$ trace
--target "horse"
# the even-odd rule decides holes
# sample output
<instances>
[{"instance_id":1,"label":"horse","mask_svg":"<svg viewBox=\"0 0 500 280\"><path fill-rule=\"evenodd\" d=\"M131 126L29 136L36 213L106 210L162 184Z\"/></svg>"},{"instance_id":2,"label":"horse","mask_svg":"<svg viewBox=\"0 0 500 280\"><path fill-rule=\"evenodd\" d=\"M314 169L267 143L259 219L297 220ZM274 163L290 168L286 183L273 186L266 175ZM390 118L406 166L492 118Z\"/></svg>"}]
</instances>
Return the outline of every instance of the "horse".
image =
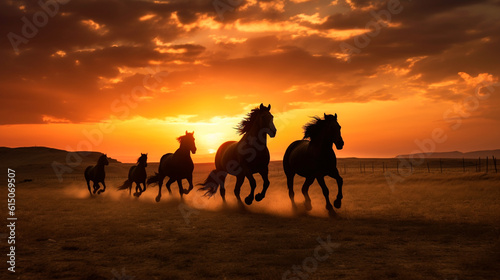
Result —
<instances>
[{"instance_id":1,"label":"horse","mask_svg":"<svg viewBox=\"0 0 500 280\"><path fill-rule=\"evenodd\" d=\"M84 174L87 184L88 189L91 196L92 196L92 194L89 182L93 180L93 194L100 194L106 190L106 186L104 181L105 177L105 172L104 167L109 164L106 153L104 154L99 157L97 164L94 166L88 166L85 170ZM102 183L104 189L100 190L100 188L99 183Z\"/></svg>"},{"instance_id":2,"label":"horse","mask_svg":"<svg viewBox=\"0 0 500 280\"><path fill-rule=\"evenodd\" d=\"M146 181L147 173L146 175L147 159L147 154L142 154L141 152L141 156L137 159L137 165L130 167L128 175L128 179L117 189L120 190L129 189L129 195L131 195L131 191L133 183L136 183L136 187L135 191L134 196L139 197L142 193L142 192L146 191ZM144 187L143 190L140 185L142 183Z\"/></svg>"},{"instance_id":3,"label":"horse","mask_svg":"<svg viewBox=\"0 0 500 280\"><path fill-rule=\"evenodd\" d=\"M154 175L148 178L147 183L148 185L156 183L159 185L158 195L155 200L159 202L161 198L161 190L164 178L168 175L169 179L165 186L171 195L170 185L174 182L177 181L179 188L179 192L182 200L183 194L188 194L193 189L192 176L194 165L189 152L196 154L196 148L195 143L194 132L190 133L186 132L184 135L177 138L181 146L173 153L168 153L162 156L157 173ZM186 179L189 184L189 189L184 190L182 186L182 179Z\"/></svg>"},{"instance_id":4,"label":"horse","mask_svg":"<svg viewBox=\"0 0 500 280\"><path fill-rule=\"evenodd\" d=\"M255 200L260 201L264 198L267 190L270 184L268 177L268 165L270 161L270 155L267 146L267 134L272 138L275 137L277 131L273 121L274 116L270 113L271 105L265 106L261 103L259 107L251 110L238 126L237 130L242 137L238 142L234 141L229 141L224 143L218 148L215 158L215 163L216 169L212 170L206 180L199 185L204 186L199 189L205 191L205 195L209 197L215 195L220 185L220 194L225 204L225 189L224 184L227 173L236 177L236 182L234 193L241 206L240 189L246 177L250 184L251 190L250 194L245 198L245 203L250 206L254 199L254 192L256 188L256 181L253 174L259 173L263 180L263 188L261 193L255 195Z\"/></svg>"},{"instance_id":5,"label":"horse","mask_svg":"<svg viewBox=\"0 0 500 280\"><path fill-rule=\"evenodd\" d=\"M341 134L341 127L337 120L337 114L333 115L324 114L324 119L315 116L312 121L304 126L304 136L303 140L297 140L289 145L284 155L283 162L283 166L286 177L289 194L293 207L296 208L294 197L293 185L295 173L306 178L302 188L302 192L305 198L305 207L308 212L312 209L311 200L308 194L309 187L316 179L322 189L323 194L326 200L326 208L332 216L335 212L329 200L329 191L325 183L324 177L328 175L336 180L338 187L337 197L334 203L335 208L340 208L341 206L343 180L336 166L336 157L332 146L334 143L338 150L342 150L344 143Z\"/></svg>"}]
</instances>

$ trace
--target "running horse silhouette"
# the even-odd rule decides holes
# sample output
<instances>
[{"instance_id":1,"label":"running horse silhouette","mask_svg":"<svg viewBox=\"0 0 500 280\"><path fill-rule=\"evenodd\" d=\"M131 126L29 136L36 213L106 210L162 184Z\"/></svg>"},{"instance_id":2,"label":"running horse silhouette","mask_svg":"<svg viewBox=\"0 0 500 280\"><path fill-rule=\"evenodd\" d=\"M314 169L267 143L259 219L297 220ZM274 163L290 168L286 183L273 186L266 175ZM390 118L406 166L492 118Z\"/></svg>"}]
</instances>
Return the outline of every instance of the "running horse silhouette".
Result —
<instances>
[{"instance_id":1,"label":"running horse silhouette","mask_svg":"<svg viewBox=\"0 0 500 280\"><path fill-rule=\"evenodd\" d=\"M204 186L199 190L206 190L205 195L210 197L214 195L220 185L220 195L225 203L225 190L224 183L227 173L236 176L236 183L234 192L241 205L240 190L245 178L249 180L251 189L250 193L245 199L246 205L251 205L254 199L254 193L256 186L256 181L252 174L259 173L263 180L263 188L261 193L255 195L255 200L260 201L264 198L270 183L268 179L268 166L270 159L270 155L267 146L267 134L272 138L275 137L277 131L273 122L273 116L270 112L271 106L266 107L262 103L260 107L253 109L240 124L237 129L240 135L243 135L240 141L229 141L222 144L217 151L215 158L216 169L211 172L205 182L199 185Z\"/></svg>"},{"instance_id":2,"label":"running horse silhouette","mask_svg":"<svg viewBox=\"0 0 500 280\"><path fill-rule=\"evenodd\" d=\"M342 150L344 143L340 133L341 127L337 120L337 114L333 115L325 115L323 120L318 117L314 117L314 120L304 126L304 139L311 139L309 140L299 140L290 144L285 153L283 160L284 171L287 178L287 184L291 201L294 208L296 207L294 199L293 183L295 174L305 177L306 179L302 187L302 192L305 198L305 207L308 211L312 209L311 200L308 194L309 187L316 179L321 187L324 196L326 200L326 208L332 216L335 212L329 200L329 191L325 183L324 177L327 175L337 180L338 190L337 198L334 202L335 208L340 208L341 206L343 180L338 171L336 164L336 157L331 145L335 144L337 149Z\"/></svg>"},{"instance_id":3,"label":"running horse silhouette","mask_svg":"<svg viewBox=\"0 0 500 280\"><path fill-rule=\"evenodd\" d=\"M133 183L136 183L136 187L135 191L134 196L139 197L142 193L142 192L146 191L146 180L147 154L142 154L142 152L140 156L137 161L137 165L130 167L128 175L128 179L117 189L120 190L129 189L129 195L131 195L131 191ZM140 185L142 183L145 189L142 189Z\"/></svg>"},{"instance_id":4,"label":"running horse silhouette","mask_svg":"<svg viewBox=\"0 0 500 280\"><path fill-rule=\"evenodd\" d=\"M194 165L189 152L196 153L196 148L195 143L194 132L190 133L186 132L184 135L177 138L181 146L173 153L168 153L162 156L159 167L158 172L154 175L148 178L147 185L157 183L159 187L158 195L155 200L159 202L161 198L161 190L164 178L168 175L169 179L166 184L167 190L171 193L170 185L174 182L177 181L179 188L179 192L182 200L183 194L188 194L193 188L192 177L192 173L194 169ZM184 190L182 186L182 179L187 179L190 189Z\"/></svg>"},{"instance_id":5,"label":"running horse silhouette","mask_svg":"<svg viewBox=\"0 0 500 280\"><path fill-rule=\"evenodd\" d=\"M94 166L88 166L85 170L84 174L87 184L88 189L91 196L92 196L92 193L89 182L93 180L93 194L100 194L106 190L106 186L104 182L105 176L104 166L109 164L106 153L104 154L99 157L97 164ZM102 183L104 189L100 190L100 188L99 183Z\"/></svg>"}]
</instances>

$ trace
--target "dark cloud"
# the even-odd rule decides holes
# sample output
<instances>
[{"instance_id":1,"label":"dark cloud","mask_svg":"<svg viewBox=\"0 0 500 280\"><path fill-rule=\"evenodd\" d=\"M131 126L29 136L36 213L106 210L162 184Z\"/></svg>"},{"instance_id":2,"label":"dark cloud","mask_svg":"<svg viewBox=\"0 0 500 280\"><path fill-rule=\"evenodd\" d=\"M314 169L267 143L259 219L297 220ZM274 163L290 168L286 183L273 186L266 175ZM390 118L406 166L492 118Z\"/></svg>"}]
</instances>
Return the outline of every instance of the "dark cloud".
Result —
<instances>
[{"instance_id":1,"label":"dark cloud","mask_svg":"<svg viewBox=\"0 0 500 280\"><path fill-rule=\"evenodd\" d=\"M239 113L240 107L250 103L260 103L263 97L280 106L296 102L368 102L372 100L394 100L402 96L393 91L404 91L403 86L421 91L426 98L457 101L462 97L448 88L430 90L428 85L460 78L457 73L464 72L474 77L482 73L500 76L498 65L500 44L500 1L487 0L475 1L400 1L404 11L391 17L391 27L382 27L379 34L369 38L369 44L353 54L349 64L338 57L341 43L355 44L354 38L342 40L335 35L337 31L362 28L373 19L372 13L387 8L387 1L351 0L352 8L343 0L336 6L329 1L316 0L300 3L285 1L258 1L254 6L244 2L233 10L224 11L224 20L217 13L211 1L162 1L75 0L60 6L57 15L49 18L46 25L37 29L36 35L18 46L19 52L15 52L8 38L10 31L22 36L23 16L31 21L34 14L42 10L36 1L4 1L0 3L1 32L0 57L2 62L0 86L2 101L0 116L2 124L47 122L42 116L74 122L92 122L107 118L114 113L109 105L131 92L133 88L143 86L145 77L149 75L145 69L158 69L169 72L154 89L146 88L146 98L130 114L148 117L160 117L188 114L210 117L211 111L204 105L215 100L228 113ZM384 66L395 73L382 74ZM376 79L389 79L390 74L395 77L393 81Z\"/></svg>"}]
</instances>

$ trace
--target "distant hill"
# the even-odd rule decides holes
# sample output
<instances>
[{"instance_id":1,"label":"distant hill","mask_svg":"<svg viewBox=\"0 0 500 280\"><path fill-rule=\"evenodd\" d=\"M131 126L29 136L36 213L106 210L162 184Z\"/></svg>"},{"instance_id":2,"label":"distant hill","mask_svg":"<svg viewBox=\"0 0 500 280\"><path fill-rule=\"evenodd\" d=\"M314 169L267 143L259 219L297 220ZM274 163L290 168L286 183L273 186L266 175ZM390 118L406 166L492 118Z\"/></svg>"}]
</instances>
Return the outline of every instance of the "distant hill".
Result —
<instances>
[{"instance_id":1,"label":"distant hill","mask_svg":"<svg viewBox=\"0 0 500 280\"><path fill-rule=\"evenodd\" d=\"M412 155L417 158L419 157L434 158L477 158L481 157L482 158L495 156L496 158L500 158L500 149L495 149L497 150L486 150L467 152L465 153L457 151L447 152L443 152L427 154L420 153ZM408 154L406 155L399 155L396 157L409 157L410 155Z\"/></svg>"},{"instance_id":2,"label":"distant hill","mask_svg":"<svg viewBox=\"0 0 500 280\"><path fill-rule=\"evenodd\" d=\"M98 152L68 152L68 151L44 147L24 147L16 148L0 147L0 161L2 165L8 165L9 167L13 167L31 165L50 165L55 161L65 165L66 159L69 158L70 162L75 160L75 158L82 158L82 164L95 164L102 154ZM120 163L116 159L108 158L109 163Z\"/></svg>"}]
</instances>

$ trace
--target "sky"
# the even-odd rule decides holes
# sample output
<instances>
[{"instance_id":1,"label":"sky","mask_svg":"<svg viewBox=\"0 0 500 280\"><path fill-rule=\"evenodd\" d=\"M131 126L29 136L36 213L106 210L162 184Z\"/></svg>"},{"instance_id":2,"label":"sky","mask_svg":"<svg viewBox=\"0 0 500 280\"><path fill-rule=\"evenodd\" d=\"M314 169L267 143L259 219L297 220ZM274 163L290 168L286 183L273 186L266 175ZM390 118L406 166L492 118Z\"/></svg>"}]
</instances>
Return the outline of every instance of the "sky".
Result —
<instances>
[{"instance_id":1,"label":"sky","mask_svg":"<svg viewBox=\"0 0 500 280\"><path fill-rule=\"evenodd\" d=\"M310 121L312 116L337 113L345 145L343 150L336 151L337 157L389 157L416 152L469 151L500 148L500 66L500 1L492 0L399 1L339 0L277 0L269 1L207 0L138 1L100 0L47 0L37 1L8 0L0 2L1 33L0 56L0 147L45 146L69 150L90 150L104 152L113 158L130 163L142 153L149 153L149 161L159 161L161 155L178 149L177 136L194 131L198 152L192 156L195 162L211 162L219 145L226 141L241 139L234 128L251 109L261 104L270 105L278 135L267 142L273 160L280 160L289 144L303 137L303 125Z\"/></svg>"}]
</instances>

